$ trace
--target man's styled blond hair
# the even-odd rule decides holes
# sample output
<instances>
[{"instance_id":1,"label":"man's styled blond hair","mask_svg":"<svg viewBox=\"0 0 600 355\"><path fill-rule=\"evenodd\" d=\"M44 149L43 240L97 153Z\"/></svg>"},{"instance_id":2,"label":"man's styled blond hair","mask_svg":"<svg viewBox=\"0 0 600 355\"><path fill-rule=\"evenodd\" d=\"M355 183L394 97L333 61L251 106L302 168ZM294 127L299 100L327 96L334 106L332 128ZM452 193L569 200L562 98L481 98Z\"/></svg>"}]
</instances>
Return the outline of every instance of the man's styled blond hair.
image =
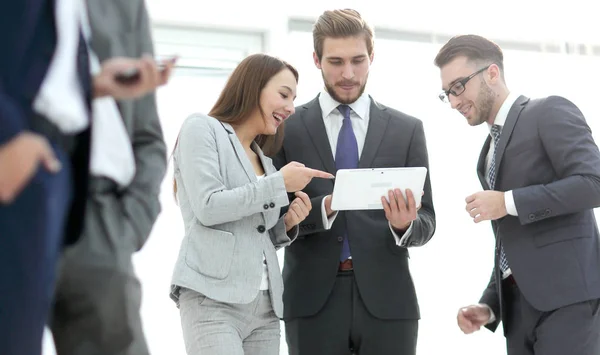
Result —
<instances>
[{"instance_id":1,"label":"man's styled blond hair","mask_svg":"<svg viewBox=\"0 0 600 355\"><path fill-rule=\"evenodd\" d=\"M352 9L339 9L337 10L327 10L320 16L314 25L313 30L313 34L314 50L320 61L322 57L324 40L328 37L335 38L356 37L364 34L369 56L373 54L374 40L374 32L372 27L361 17L360 13Z\"/></svg>"}]
</instances>

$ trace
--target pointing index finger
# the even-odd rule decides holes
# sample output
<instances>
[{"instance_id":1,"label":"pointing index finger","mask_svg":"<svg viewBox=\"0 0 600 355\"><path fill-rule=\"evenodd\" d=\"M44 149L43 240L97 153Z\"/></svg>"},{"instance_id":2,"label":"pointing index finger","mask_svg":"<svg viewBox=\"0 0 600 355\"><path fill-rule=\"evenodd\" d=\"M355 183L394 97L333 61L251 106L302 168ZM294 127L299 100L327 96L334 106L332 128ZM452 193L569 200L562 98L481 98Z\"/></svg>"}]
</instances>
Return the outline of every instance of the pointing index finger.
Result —
<instances>
[{"instance_id":1,"label":"pointing index finger","mask_svg":"<svg viewBox=\"0 0 600 355\"><path fill-rule=\"evenodd\" d=\"M315 169L307 168L308 169L311 176L311 177L315 178L313 177L328 179L334 179L334 177L332 174L319 170Z\"/></svg>"}]
</instances>

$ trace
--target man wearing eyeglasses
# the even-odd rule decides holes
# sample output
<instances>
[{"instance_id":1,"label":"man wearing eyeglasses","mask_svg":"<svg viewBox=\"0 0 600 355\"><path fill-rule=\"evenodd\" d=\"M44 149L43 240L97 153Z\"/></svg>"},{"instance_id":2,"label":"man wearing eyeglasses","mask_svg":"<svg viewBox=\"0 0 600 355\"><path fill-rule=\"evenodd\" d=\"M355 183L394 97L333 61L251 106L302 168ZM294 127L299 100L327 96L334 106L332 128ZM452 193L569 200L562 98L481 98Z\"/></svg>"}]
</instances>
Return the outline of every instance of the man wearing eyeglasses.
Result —
<instances>
[{"instance_id":1,"label":"man wearing eyeglasses","mask_svg":"<svg viewBox=\"0 0 600 355\"><path fill-rule=\"evenodd\" d=\"M490 220L496 237L495 267L489 283L478 304L460 308L457 317L459 328L468 335L484 326L494 331L502 320L509 355L562 355L566 354L593 355L600 353L600 240L593 208L600 206L600 153L583 115L577 107L565 98L554 96L533 100L510 92L505 83L502 51L496 44L480 36L466 35L454 37L442 47L435 59L435 65L440 68L443 92L439 97L462 114L470 125L488 124L490 131L482 150L477 167L478 176L484 189L466 198L466 210L476 223Z\"/></svg>"}]
</instances>

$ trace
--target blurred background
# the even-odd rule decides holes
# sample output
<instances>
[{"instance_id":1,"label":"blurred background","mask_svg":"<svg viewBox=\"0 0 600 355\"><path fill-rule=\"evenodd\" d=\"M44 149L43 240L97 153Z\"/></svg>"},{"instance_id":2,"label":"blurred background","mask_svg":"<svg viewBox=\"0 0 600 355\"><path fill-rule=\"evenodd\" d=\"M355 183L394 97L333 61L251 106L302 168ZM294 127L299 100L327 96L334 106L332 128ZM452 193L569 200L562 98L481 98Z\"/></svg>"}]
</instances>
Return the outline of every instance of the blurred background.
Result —
<instances>
[{"instance_id":1,"label":"blurred background","mask_svg":"<svg viewBox=\"0 0 600 355\"><path fill-rule=\"evenodd\" d=\"M475 128L467 125L463 117L437 98L441 88L438 70L432 62L440 47L453 35L471 33L482 35L496 41L504 49L507 86L513 91L533 98L549 95L562 95L574 102L582 110L598 142L600 127L597 86L600 78L600 32L594 2L576 0L552 3L539 0L493 2L468 0L458 1L425 0L420 2L310 0L297 3L271 0L225 0L210 2L187 0L146 0L152 20L156 54L161 56L180 55L178 66L168 86L158 90L158 106L169 153L172 149L182 121L193 112L209 112L232 68L247 55L258 52L276 55L296 66L300 74L296 105L310 100L322 89L322 79L312 60L312 24L324 10L349 7L358 10L375 28L375 57L366 91L376 100L424 121L430 159L430 168L434 202L437 215L437 231L432 241L424 247L411 250L411 272L417 288L422 316L419 332L418 354L506 355L501 329L495 334L485 330L469 336L463 335L455 324L458 308L478 301L492 271L494 242L489 223L475 225L464 210L464 198L481 189L475 173L476 161L487 133L485 125ZM168 296L171 275L183 235L183 223L171 192L172 165L170 165L162 190L162 210L147 246L133 258L143 289L142 318L152 354L185 355L178 310ZM54 355L52 339L46 335L44 355ZM287 354L282 322L282 354Z\"/></svg>"}]
</instances>

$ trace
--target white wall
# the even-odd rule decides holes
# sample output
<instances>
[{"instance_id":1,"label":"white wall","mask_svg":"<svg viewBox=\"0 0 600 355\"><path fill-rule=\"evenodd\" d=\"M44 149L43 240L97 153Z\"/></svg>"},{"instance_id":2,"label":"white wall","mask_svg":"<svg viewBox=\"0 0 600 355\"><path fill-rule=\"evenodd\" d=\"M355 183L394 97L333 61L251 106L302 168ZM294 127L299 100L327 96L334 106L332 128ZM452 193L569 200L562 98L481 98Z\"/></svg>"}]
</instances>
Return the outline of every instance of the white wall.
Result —
<instances>
[{"instance_id":1,"label":"white wall","mask_svg":"<svg viewBox=\"0 0 600 355\"><path fill-rule=\"evenodd\" d=\"M591 43L600 44L600 39L597 35L595 1L573 0L550 6L546 0L508 0L501 2L473 0L464 0L457 2L438 0L426 0L406 2L381 0L305 0L298 4L274 0L247 1L235 0L207 2L191 0L146 0L152 16L156 20L244 29L263 29L274 32L273 48L274 52L286 41L280 30L285 34L287 16L315 18L325 9L342 8L353 8L358 10L375 25L400 29L423 30L449 34L473 32L486 36L508 39L561 41L567 40L579 43Z\"/></svg>"}]
</instances>

